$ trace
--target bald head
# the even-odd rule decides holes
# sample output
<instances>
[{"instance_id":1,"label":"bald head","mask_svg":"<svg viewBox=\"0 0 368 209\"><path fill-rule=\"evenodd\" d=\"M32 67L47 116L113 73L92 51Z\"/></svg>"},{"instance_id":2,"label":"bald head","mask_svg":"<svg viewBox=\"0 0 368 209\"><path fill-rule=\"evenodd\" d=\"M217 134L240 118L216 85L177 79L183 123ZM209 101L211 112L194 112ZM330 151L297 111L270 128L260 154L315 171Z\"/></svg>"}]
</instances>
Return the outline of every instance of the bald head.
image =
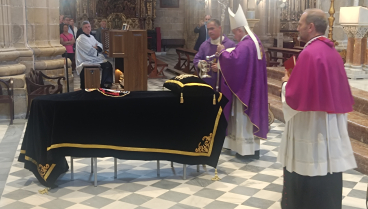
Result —
<instances>
[{"instance_id":1,"label":"bald head","mask_svg":"<svg viewBox=\"0 0 368 209\"><path fill-rule=\"evenodd\" d=\"M306 20L307 24L313 23L317 32L323 34L325 34L325 32L327 28L328 23L327 22L327 18L325 12L319 9L308 9L304 12L307 13Z\"/></svg>"}]
</instances>

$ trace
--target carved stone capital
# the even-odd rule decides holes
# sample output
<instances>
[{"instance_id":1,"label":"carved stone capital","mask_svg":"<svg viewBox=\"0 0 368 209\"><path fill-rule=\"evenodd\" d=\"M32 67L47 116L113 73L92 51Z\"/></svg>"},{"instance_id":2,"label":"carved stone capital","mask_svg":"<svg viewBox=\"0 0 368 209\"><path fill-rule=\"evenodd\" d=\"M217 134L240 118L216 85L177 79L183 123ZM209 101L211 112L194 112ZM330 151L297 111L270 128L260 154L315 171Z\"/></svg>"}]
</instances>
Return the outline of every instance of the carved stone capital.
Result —
<instances>
[{"instance_id":1,"label":"carved stone capital","mask_svg":"<svg viewBox=\"0 0 368 209\"><path fill-rule=\"evenodd\" d=\"M351 31L351 26L341 26L343 27L343 31L346 33L349 38L354 36L352 32Z\"/></svg>"},{"instance_id":2,"label":"carved stone capital","mask_svg":"<svg viewBox=\"0 0 368 209\"><path fill-rule=\"evenodd\" d=\"M350 26L350 30L354 37L357 38L362 38L366 35L368 31L368 27L352 26Z\"/></svg>"}]
</instances>

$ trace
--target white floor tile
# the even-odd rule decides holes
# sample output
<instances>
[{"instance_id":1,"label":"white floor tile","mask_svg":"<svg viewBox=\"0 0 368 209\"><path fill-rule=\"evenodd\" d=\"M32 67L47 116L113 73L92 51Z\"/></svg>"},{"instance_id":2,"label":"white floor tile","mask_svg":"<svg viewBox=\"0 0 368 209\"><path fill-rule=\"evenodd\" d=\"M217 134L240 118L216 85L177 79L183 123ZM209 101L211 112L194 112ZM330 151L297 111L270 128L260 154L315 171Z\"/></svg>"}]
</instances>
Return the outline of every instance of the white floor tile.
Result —
<instances>
[{"instance_id":1,"label":"white floor tile","mask_svg":"<svg viewBox=\"0 0 368 209\"><path fill-rule=\"evenodd\" d=\"M270 191L264 190L262 190L260 191L254 195L252 196L255 197L263 199L275 201L279 201L281 198L281 193Z\"/></svg>"},{"instance_id":2,"label":"white floor tile","mask_svg":"<svg viewBox=\"0 0 368 209\"><path fill-rule=\"evenodd\" d=\"M77 203L78 203L82 202L88 199L93 197L95 195L88 194L83 192L75 191L71 193L63 196L59 198L62 199L72 202Z\"/></svg>"},{"instance_id":3,"label":"white floor tile","mask_svg":"<svg viewBox=\"0 0 368 209\"><path fill-rule=\"evenodd\" d=\"M231 190L236 187L238 186L234 184L225 183L220 181L217 181L213 183L206 187L207 188L216 190L221 191L227 192Z\"/></svg>"},{"instance_id":4,"label":"white floor tile","mask_svg":"<svg viewBox=\"0 0 368 209\"><path fill-rule=\"evenodd\" d=\"M170 190L174 191L187 194L193 194L203 189L202 187L191 185L185 184L181 184L183 185L180 185Z\"/></svg>"},{"instance_id":5,"label":"white floor tile","mask_svg":"<svg viewBox=\"0 0 368 209\"><path fill-rule=\"evenodd\" d=\"M106 206L101 208L102 209L134 209L138 207L138 206L131 204L118 201L114 202Z\"/></svg>"},{"instance_id":6,"label":"white floor tile","mask_svg":"<svg viewBox=\"0 0 368 209\"><path fill-rule=\"evenodd\" d=\"M167 192L167 190L166 189L162 189L155 187L148 186L144 188L135 192L137 194L139 194L151 197L157 197Z\"/></svg>"},{"instance_id":7,"label":"white floor tile","mask_svg":"<svg viewBox=\"0 0 368 209\"><path fill-rule=\"evenodd\" d=\"M159 209L157 208L163 209L167 209L171 207L177 203L174 202L165 200L156 198L153 199L141 205L142 207L146 207L152 209Z\"/></svg>"},{"instance_id":8,"label":"white floor tile","mask_svg":"<svg viewBox=\"0 0 368 209\"><path fill-rule=\"evenodd\" d=\"M214 201L214 200L202 197L196 196L191 196L181 201L180 203L183 204L191 206L196 207L202 208Z\"/></svg>"},{"instance_id":9,"label":"white floor tile","mask_svg":"<svg viewBox=\"0 0 368 209\"><path fill-rule=\"evenodd\" d=\"M366 209L365 203L365 199L361 199L350 197L346 197L342 200L342 204L345 205L358 208L361 209Z\"/></svg>"},{"instance_id":10,"label":"white floor tile","mask_svg":"<svg viewBox=\"0 0 368 209\"><path fill-rule=\"evenodd\" d=\"M26 198L20 200L20 202L22 202L32 205L36 205L38 206L56 199L57 198L51 197L53 196L39 194L35 194L35 195L30 196Z\"/></svg>"},{"instance_id":11,"label":"white floor tile","mask_svg":"<svg viewBox=\"0 0 368 209\"><path fill-rule=\"evenodd\" d=\"M246 200L250 198L250 196L248 196L232 193L226 193L224 194L215 200L231 203L236 204L241 204L246 201Z\"/></svg>"},{"instance_id":12,"label":"white floor tile","mask_svg":"<svg viewBox=\"0 0 368 209\"><path fill-rule=\"evenodd\" d=\"M259 189L263 189L269 185L271 183L261 181L253 180L248 180L243 183L239 185L243 186Z\"/></svg>"}]
</instances>

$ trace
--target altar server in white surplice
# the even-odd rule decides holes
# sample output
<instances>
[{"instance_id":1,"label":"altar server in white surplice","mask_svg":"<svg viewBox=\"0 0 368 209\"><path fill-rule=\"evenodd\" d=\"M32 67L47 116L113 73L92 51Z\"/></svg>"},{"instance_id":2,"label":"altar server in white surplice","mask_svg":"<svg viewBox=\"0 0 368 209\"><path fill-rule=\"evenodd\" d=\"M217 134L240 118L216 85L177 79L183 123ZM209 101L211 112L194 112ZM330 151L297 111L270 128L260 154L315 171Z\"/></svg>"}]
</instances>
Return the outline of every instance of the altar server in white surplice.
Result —
<instances>
[{"instance_id":1,"label":"altar server in white surplice","mask_svg":"<svg viewBox=\"0 0 368 209\"><path fill-rule=\"evenodd\" d=\"M325 13L318 9L308 9L302 15L298 25L298 29L301 41L306 43L304 49L300 54L291 75L287 71L283 77L282 94L283 111L286 124L279 150L278 160L284 168L284 184L281 203L282 209L342 209L342 187L343 181L342 172L357 167L347 129L347 113L353 111L353 99L341 56L334 47L334 43L324 36L327 26L327 19Z\"/></svg>"},{"instance_id":2,"label":"altar server in white surplice","mask_svg":"<svg viewBox=\"0 0 368 209\"><path fill-rule=\"evenodd\" d=\"M81 89L84 89L84 77L83 64L100 64L102 69L101 88L110 88L112 84L113 80L113 72L111 63L106 60L102 53L102 49L103 47L101 43L96 40L94 36L90 34L91 30L91 26L89 22L85 21L82 26L83 32L77 39L76 44L76 61L77 69L76 67L77 72L80 76L81 80Z\"/></svg>"}]
</instances>

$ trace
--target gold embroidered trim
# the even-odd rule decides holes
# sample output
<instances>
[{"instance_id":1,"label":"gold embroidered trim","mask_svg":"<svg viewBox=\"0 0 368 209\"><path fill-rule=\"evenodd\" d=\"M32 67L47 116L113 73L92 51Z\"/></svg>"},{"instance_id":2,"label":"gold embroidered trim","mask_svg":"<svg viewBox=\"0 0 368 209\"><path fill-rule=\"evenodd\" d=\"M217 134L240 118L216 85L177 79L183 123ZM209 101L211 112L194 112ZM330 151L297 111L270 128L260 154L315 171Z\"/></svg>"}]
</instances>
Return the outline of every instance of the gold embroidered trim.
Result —
<instances>
[{"instance_id":1,"label":"gold embroidered trim","mask_svg":"<svg viewBox=\"0 0 368 209\"><path fill-rule=\"evenodd\" d=\"M49 164L44 165L46 166L42 166L40 163L38 166L38 171L42 178L44 177L46 173L50 166L49 165Z\"/></svg>"},{"instance_id":2,"label":"gold embroidered trim","mask_svg":"<svg viewBox=\"0 0 368 209\"><path fill-rule=\"evenodd\" d=\"M218 102L220 102L222 98L222 93L220 91L219 94Z\"/></svg>"},{"instance_id":3,"label":"gold embroidered trim","mask_svg":"<svg viewBox=\"0 0 368 209\"><path fill-rule=\"evenodd\" d=\"M235 94L228 84L228 82L227 82L225 77L221 71L222 71L220 68L219 71L221 72L221 76L225 79L224 80L228 87L235 97L238 97L236 98L240 100L239 101L245 106L245 109L248 109L248 105L247 105L241 101L239 97ZM260 128L250 120L250 122L258 129L255 131L253 131L254 134L260 131ZM267 139L260 137L256 136L259 138L264 140L268 140ZM244 114L246 114L249 119L250 119L248 115L244 112Z\"/></svg>"},{"instance_id":4,"label":"gold embroidered trim","mask_svg":"<svg viewBox=\"0 0 368 209\"><path fill-rule=\"evenodd\" d=\"M164 83L173 83L179 85L180 87L189 86L201 86L208 87L212 89L213 89L210 85L206 84L198 83L192 83L184 84L179 81L173 80L168 80Z\"/></svg>"},{"instance_id":5,"label":"gold embroidered trim","mask_svg":"<svg viewBox=\"0 0 368 209\"><path fill-rule=\"evenodd\" d=\"M36 161L28 156L25 156L25 160L29 161L36 165L37 167L38 172L42 178L46 181L49 176L56 165L57 164L53 164L52 163L51 168L49 164L46 164L44 167L42 164L38 164L37 161Z\"/></svg>"},{"instance_id":6,"label":"gold embroidered trim","mask_svg":"<svg viewBox=\"0 0 368 209\"><path fill-rule=\"evenodd\" d=\"M25 150L21 150L20 152L21 154L25 154L27 152Z\"/></svg>"},{"instance_id":7,"label":"gold embroidered trim","mask_svg":"<svg viewBox=\"0 0 368 209\"><path fill-rule=\"evenodd\" d=\"M57 164L52 164L50 168L50 170L49 168L44 177L45 181L49 176L56 165Z\"/></svg>"},{"instance_id":8,"label":"gold embroidered trim","mask_svg":"<svg viewBox=\"0 0 368 209\"><path fill-rule=\"evenodd\" d=\"M180 80L185 79L183 78L193 77L197 77L199 76L188 74L181 74L183 75L176 76L175 79Z\"/></svg>"},{"instance_id":9,"label":"gold embroidered trim","mask_svg":"<svg viewBox=\"0 0 368 209\"><path fill-rule=\"evenodd\" d=\"M198 148L195 149L195 152L198 153L208 153L209 151L210 145L212 138L212 134L211 132L209 136L204 136L203 139L202 137L203 145L201 141L198 145Z\"/></svg>"},{"instance_id":10,"label":"gold embroidered trim","mask_svg":"<svg viewBox=\"0 0 368 209\"><path fill-rule=\"evenodd\" d=\"M153 152L160 153L177 154L191 156L207 156L207 157L211 156L214 140L222 111L222 108L220 107L216 118L213 130L212 137L209 148L209 151L206 153L199 153L186 151L174 150L164 149L154 148L150 148L128 147L124 147L111 145L89 144L82 144L68 143L54 144L47 148L47 151L54 149L66 147L80 148L101 149L105 149L118 150L125 151L146 152Z\"/></svg>"}]
</instances>

